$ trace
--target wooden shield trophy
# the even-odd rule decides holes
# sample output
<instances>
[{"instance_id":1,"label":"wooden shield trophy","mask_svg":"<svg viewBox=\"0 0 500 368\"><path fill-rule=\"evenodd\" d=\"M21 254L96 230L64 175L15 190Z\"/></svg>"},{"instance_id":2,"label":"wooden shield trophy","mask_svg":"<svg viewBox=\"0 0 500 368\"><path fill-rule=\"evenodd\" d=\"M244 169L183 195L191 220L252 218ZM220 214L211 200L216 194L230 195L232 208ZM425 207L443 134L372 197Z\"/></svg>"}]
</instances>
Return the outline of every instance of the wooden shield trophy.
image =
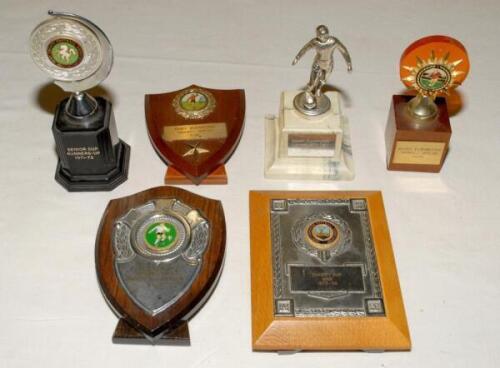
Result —
<instances>
[{"instance_id":1,"label":"wooden shield trophy","mask_svg":"<svg viewBox=\"0 0 500 368\"><path fill-rule=\"evenodd\" d=\"M153 145L160 156L169 166L165 178L165 184L227 184L227 178L224 164L234 152L242 133L244 121L245 107L245 95L244 90L216 90L193 85L182 90L160 94L145 95L145 109L148 132Z\"/></svg>"},{"instance_id":2,"label":"wooden shield trophy","mask_svg":"<svg viewBox=\"0 0 500 368\"><path fill-rule=\"evenodd\" d=\"M189 345L190 341L187 322L206 301L214 289L222 270L225 247L225 221L221 203L175 187L157 187L126 197L110 201L102 218L96 241L96 268L101 289L106 299L120 319L113 337L114 343L164 344Z\"/></svg>"}]
</instances>

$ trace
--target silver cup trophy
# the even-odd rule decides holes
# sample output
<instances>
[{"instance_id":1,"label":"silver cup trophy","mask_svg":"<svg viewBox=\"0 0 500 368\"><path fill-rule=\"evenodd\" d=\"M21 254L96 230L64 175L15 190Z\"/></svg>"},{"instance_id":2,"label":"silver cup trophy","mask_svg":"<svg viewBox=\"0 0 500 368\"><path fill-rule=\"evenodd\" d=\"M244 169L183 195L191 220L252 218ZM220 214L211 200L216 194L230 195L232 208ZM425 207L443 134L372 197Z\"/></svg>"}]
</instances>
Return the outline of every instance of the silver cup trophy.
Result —
<instances>
[{"instance_id":1,"label":"silver cup trophy","mask_svg":"<svg viewBox=\"0 0 500 368\"><path fill-rule=\"evenodd\" d=\"M30 38L30 48L33 61L43 71L54 79L54 83L67 92L71 92L71 96L60 102L56 109L52 128L56 144L56 149L59 160L55 177L58 182L69 191L99 191L112 190L127 179L130 148L125 142L119 139L111 103L103 97L94 97L85 92L101 83L110 73L113 62L113 51L109 40L102 30L89 20L74 14L49 11L50 18L39 24L32 32Z\"/></svg>"}]
</instances>

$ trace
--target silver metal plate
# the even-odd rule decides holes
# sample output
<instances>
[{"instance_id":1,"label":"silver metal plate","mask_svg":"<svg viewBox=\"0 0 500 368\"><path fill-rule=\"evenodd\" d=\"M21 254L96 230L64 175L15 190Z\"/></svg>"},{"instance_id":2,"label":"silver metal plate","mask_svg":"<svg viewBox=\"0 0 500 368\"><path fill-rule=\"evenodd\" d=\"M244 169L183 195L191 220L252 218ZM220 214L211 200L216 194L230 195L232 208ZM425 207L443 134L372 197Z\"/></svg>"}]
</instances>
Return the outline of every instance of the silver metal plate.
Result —
<instances>
[{"instance_id":1,"label":"silver metal plate","mask_svg":"<svg viewBox=\"0 0 500 368\"><path fill-rule=\"evenodd\" d=\"M271 229L273 264L273 287L276 316L321 317L346 317L381 316L385 315L384 305L366 200L361 198L341 200L290 200L279 198L271 200Z\"/></svg>"},{"instance_id":2,"label":"silver metal plate","mask_svg":"<svg viewBox=\"0 0 500 368\"><path fill-rule=\"evenodd\" d=\"M30 38L30 50L33 61L39 68L53 78L56 84L68 92L81 92L89 89L101 83L110 73L113 62L113 51L110 41L102 30L89 20L75 14L60 12L49 12L50 18L39 24L32 32Z\"/></svg>"},{"instance_id":3,"label":"silver metal plate","mask_svg":"<svg viewBox=\"0 0 500 368\"><path fill-rule=\"evenodd\" d=\"M210 235L210 226L208 222L198 211L175 199L162 199L149 202L141 206L134 208L115 222L113 234L113 244L115 256L115 271L122 286L131 299L142 309L149 314L156 315L164 310L174 303L188 291L200 271L203 254L207 248Z\"/></svg>"}]
</instances>

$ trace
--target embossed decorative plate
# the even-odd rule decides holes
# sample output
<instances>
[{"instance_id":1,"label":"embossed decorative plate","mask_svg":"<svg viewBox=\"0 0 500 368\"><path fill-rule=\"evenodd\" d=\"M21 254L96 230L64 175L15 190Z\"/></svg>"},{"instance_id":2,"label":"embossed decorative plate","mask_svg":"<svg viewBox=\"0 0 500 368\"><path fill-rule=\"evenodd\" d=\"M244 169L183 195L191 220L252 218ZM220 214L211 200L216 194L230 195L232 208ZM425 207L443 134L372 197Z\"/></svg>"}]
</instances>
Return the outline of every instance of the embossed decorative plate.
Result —
<instances>
[{"instance_id":1,"label":"embossed decorative plate","mask_svg":"<svg viewBox=\"0 0 500 368\"><path fill-rule=\"evenodd\" d=\"M250 215L252 290L252 342L254 350L410 350L411 343L388 230L380 192L319 192L255 191L250 193Z\"/></svg>"}]
</instances>

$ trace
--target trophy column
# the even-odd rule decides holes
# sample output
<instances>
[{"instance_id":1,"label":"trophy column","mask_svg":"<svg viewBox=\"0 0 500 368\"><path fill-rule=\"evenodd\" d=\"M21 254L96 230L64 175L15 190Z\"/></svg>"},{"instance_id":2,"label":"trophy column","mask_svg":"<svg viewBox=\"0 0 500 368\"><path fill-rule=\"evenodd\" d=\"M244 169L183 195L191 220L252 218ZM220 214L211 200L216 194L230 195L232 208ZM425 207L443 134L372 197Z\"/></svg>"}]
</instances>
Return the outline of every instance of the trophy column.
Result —
<instances>
[{"instance_id":1,"label":"trophy column","mask_svg":"<svg viewBox=\"0 0 500 368\"><path fill-rule=\"evenodd\" d=\"M130 148L127 144L118 138L115 120L111 103L105 99L100 97L94 99L86 94L86 99L96 102L94 108L90 111L86 111L86 104L73 101L80 97L74 95L64 100L57 107L52 128L56 144L56 148L59 159L55 176L56 180L69 191L85 191L112 190L127 179Z\"/></svg>"},{"instance_id":2,"label":"trophy column","mask_svg":"<svg viewBox=\"0 0 500 368\"><path fill-rule=\"evenodd\" d=\"M39 24L33 31L30 38L31 55L36 65L54 79L54 83L66 91L72 93L70 97L62 101L56 109L52 129L55 138L58 163L55 180L69 191L99 191L112 190L127 179L130 151L130 147L118 138L117 130L111 103L100 96L95 98L84 92L102 82L110 73L113 61L113 52L109 40L99 27L83 17L68 13L55 13L49 11L51 18Z\"/></svg>"}]
</instances>

